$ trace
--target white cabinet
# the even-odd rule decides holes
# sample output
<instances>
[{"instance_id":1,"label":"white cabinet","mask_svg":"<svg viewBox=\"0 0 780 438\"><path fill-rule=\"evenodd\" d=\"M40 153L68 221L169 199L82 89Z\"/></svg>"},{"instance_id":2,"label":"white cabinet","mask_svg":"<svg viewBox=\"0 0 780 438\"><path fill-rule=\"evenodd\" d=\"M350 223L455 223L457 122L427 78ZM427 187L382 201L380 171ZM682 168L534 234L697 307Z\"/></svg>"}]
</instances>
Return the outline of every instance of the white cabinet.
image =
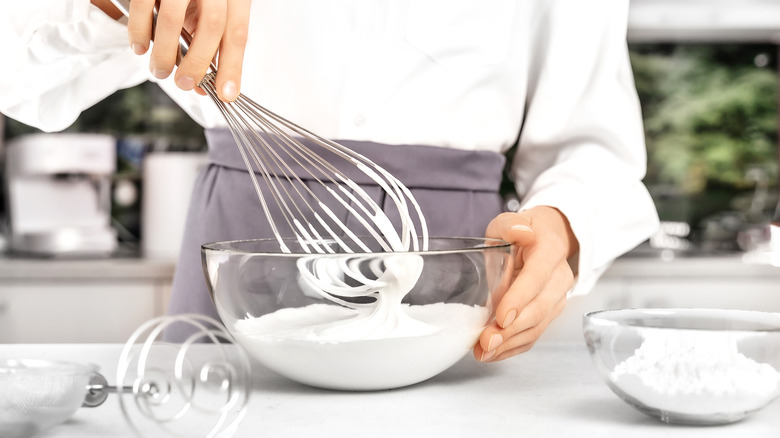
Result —
<instances>
[{"instance_id":1,"label":"white cabinet","mask_svg":"<svg viewBox=\"0 0 780 438\"><path fill-rule=\"evenodd\" d=\"M168 304L173 268L173 263L152 262L141 259L109 260L34 260L0 259L0 343L124 343L135 330L147 320L164 314Z\"/></svg>"},{"instance_id":2,"label":"white cabinet","mask_svg":"<svg viewBox=\"0 0 780 438\"><path fill-rule=\"evenodd\" d=\"M780 277L770 278L746 278L720 277L716 275L701 278L647 279L632 281L627 286L627 303L629 307L699 307L780 312Z\"/></svg>"},{"instance_id":3,"label":"white cabinet","mask_svg":"<svg viewBox=\"0 0 780 438\"><path fill-rule=\"evenodd\" d=\"M590 294L582 297L572 297L563 312L540 338L539 342L554 341L582 342L582 315L589 311L613 308L644 307L662 308L679 307L699 307L780 312L780 268L767 265L745 264L739 256L731 257L689 258L670 261L648 258L620 258L604 275Z\"/></svg>"},{"instance_id":4,"label":"white cabinet","mask_svg":"<svg viewBox=\"0 0 780 438\"><path fill-rule=\"evenodd\" d=\"M165 310L167 289L165 282L143 281L81 281L64 280L56 282L40 281L0 285L0 343L76 343L91 342L104 343L125 342L137 327L147 320L163 314Z\"/></svg>"}]
</instances>

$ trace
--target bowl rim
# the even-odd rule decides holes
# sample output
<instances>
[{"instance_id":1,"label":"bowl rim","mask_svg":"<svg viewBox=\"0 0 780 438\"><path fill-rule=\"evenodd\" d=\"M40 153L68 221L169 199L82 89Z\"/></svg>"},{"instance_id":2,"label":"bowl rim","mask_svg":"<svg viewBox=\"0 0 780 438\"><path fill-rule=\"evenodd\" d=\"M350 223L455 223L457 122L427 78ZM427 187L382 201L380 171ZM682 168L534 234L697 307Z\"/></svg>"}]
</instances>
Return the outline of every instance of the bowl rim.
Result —
<instances>
[{"instance_id":1,"label":"bowl rim","mask_svg":"<svg viewBox=\"0 0 780 438\"><path fill-rule=\"evenodd\" d=\"M97 365L86 363L82 363L56 360L25 358L2 358L0 361L0 373L29 374L49 374L64 375L89 375L98 371Z\"/></svg>"},{"instance_id":2,"label":"bowl rim","mask_svg":"<svg viewBox=\"0 0 780 438\"><path fill-rule=\"evenodd\" d=\"M208 252L223 253L241 255L295 257L315 255L320 256L327 256L342 257L346 255L373 254L413 254L422 255L473 252L478 252L487 249L492 249L511 248L513 244L497 238L475 237L429 237L429 240L454 241L460 240L479 241L484 242L481 245L469 247L461 247L446 249L395 252L345 253L323 254L317 253L295 252L288 253L280 252L261 252L245 251L228 248L217 248L216 245L222 245L253 242L276 242L277 238L241 239L210 242L201 245L201 252ZM297 238L291 237L284 237L282 241L297 242ZM322 239L325 241L331 241L334 239Z\"/></svg>"},{"instance_id":3,"label":"bowl rim","mask_svg":"<svg viewBox=\"0 0 780 438\"><path fill-rule=\"evenodd\" d=\"M674 330L724 332L763 333L769 333L780 332L780 312L774 312L738 309L726 309L695 307L675 307L665 308L638 307L634 308L604 309L586 312L583 317L583 323L594 322L607 325L658 330ZM757 328L731 328L713 329L689 327L664 327L632 323L604 317L609 314L627 313L632 312L641 314L667 316L678 314L685 314L690 315L695 313L709 317L715 316L733 319L737 316L746 317L752 316L751 322L762 323L767 327Z\"/></svg>"}]
</instances>

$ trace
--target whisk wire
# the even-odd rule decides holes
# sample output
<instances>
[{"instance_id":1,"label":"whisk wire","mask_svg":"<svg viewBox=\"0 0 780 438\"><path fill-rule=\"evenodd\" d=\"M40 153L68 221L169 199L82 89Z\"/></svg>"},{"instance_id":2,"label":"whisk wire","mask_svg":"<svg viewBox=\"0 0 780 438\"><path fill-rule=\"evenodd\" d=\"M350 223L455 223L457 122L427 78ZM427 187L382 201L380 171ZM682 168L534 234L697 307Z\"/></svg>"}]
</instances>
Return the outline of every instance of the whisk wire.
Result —
<instances>
[{"instance_id":1,"label":"whisk wire","mask_svg":"<svg viewBox=\"0 0 780 438\"><path fill-rule=\"evenodd\" d=\"M249 173L264 212L282 251L289 252L274 221L269 201L277 206L283 220L306 252L333 253L336 249L324 242L331 240L344 252L353 253L352 242L363 252L371 252L369 245L341 218L300 177L305 174L342 208L349 218L353 218L384 251L420 250L420 239L411 216L415 213L420 225L423 249L427 249L427 227L420 208L408 188L385 170L364 156L335 142L312 133L265 108L242 94L235 102L225 103L218 98L215 87L215 72L205 75L200 85L214 101L225 118ZM380 205L359 185L329 159L314 150L313 145L352 166L375 183L397 209L401 219L399 233ZM256 173L260 174L269 190L263 192Z\"/></svg>"},{"instance_id":2,"label":"whisk wire","mask_svg":"<svg viewBox=\"0 0 780 438\"><path fill-rule=\"evenodd\" d=\"M286 132L275 125L267 124L278 137L273 137L276 143L283 142L289 147L284 149L289 157L305 170L312 178L322 185L335 200L340 204L369 232L385 251L401 250L399 248L408 248L408 243L395 239L396 233L380 206L359 186L352 181L343 172L306 146L290 139ZM398 194L391 190L378 175L371 170L366 164L378 167L361 155L349 150L338 144L312 133L264 108L247 97L243 96L237 100L240 109L257 115L257 122L270 119L294 133L333 154L356 165L380 185L391 197L394 201L398 201ZM367 253L369 248L340 220L333 215L332 211L320 201L320 207L341 229L347 235ZM313 173L311 169L319 169L332 185L338 186L351 202L346 201ZM352 192L347 189L322 169L328 170L344 184L348 185ZM403 223L402 235L407 235L408 231L407 224ZM302 157L310 166L304 166L297 158ZM363 214L359 214L351 205L357 205ZM392 240L388 244L382 237ZM412 237L416 244L416 233ZM352 155L343 152L348 150ZM362 202L354 194L358 194ZM366 215L372 219L367 221ZM297 155L292 154L293 150Z\"/></svg>"}]
</instances>

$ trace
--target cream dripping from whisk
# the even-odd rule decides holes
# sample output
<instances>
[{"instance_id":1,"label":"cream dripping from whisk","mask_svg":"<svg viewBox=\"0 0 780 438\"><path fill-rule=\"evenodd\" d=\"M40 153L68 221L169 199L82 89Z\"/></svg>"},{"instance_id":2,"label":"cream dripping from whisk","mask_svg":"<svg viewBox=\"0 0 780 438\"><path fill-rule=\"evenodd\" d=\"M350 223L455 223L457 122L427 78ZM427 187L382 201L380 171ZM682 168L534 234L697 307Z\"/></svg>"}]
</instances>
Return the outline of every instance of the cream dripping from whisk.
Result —
<instances>
[{"instance_id":1,"label":"cream dripping from whisk","mask_svg":"<svg viewBox=\"0 0 780 438\"><path fill-rule=\"evenodd\" d=\"M313 324L306 329L306 337L313 340L328 341L343 341L381 339L390 337L421 336L436 332L437 328L409 316L405 310L409 306L401 303L403 299L415 285L423 269L423 257L412 253L388 253L384 254L341 256L309 257L300 259L298 266L303 278L313 291L345 307L340 309L334 306L323 312L337 312L330 321ZM354 299L347 301L346 297L369 297L373 302L356 303ZM378 275L376 279L369 278L360 271L367 268ZM346 283L348 278L360 284L352 287Z\"/></svg>"}]
</instances>

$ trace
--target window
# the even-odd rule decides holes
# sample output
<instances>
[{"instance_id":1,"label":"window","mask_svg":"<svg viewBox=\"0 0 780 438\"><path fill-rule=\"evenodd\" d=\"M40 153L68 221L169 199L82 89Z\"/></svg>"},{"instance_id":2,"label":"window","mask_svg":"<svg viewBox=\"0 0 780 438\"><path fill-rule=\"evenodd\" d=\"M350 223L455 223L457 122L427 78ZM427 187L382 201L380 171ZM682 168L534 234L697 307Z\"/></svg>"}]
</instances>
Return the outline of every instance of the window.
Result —
<instances>
[{"instance_id":1,"label":"window","mask_svg":"<svg viewBox=\"0 0 780 438\"><path fill-rule=\"evenodd\" d=\"M710 251L727 251L745 249L738 238L740 234L768 223L776 207L778 174L777 47L770 44L740 43L634 43L629 46L637 89L642 103L648 153L648 172L645 182L657 205L662 221L686 223L691 229L690 239L698 248Z\"/></svg>"}]
</instances>

